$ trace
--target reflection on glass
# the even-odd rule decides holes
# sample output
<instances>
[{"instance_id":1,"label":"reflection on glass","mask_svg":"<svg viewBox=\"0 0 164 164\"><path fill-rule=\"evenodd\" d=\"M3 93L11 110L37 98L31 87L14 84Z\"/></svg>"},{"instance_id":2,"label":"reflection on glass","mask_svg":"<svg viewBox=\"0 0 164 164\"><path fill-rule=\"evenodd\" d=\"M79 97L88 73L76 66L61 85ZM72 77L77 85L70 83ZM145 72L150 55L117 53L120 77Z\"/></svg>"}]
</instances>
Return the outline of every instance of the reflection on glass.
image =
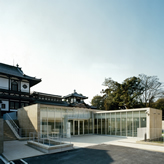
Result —
<instances>
[{"instance_id":1,"label":"reflection on glass","mask_svg":"<svg viewBox=\"0 0 164 164\"><path fill-rule=\"evenodd\" d=\"M83 121L80 121L80 134L83 134Z\"/></svg>"},{"instance_id":2,"label":"reflection on glass","mask_svg":"<svg viewBox=\"0 0 164 164\"><path fill-rule=\"evenodd\" d=\"M111 113L111 135L115 135L115 113Z\"/></svg>"},{"instance_id":3,"label":"reflection on glass","mask_svg":"<svg viewBox=\"0 0 164 164\"><path fill-rule=\"evenodd\" d=\"M127 136L132 136L132 112L127 112Z\"/></svg>"},{"instance_id":4,"label":"reflection on glass","mask_svg":"<svg viewBox=\"0 0 164 164\"><path fill-rule=\"evenodd\" d=\"M146 115L145 111L140 111L140 119L141 127L146 127Z\"/></svg>"},{"instance_id":5,"label":"reflection on glass","mask_svg":"<svg viewBox=\"0 0 164 164\"><path fill-rule=\"evenodd\" d=\"M121 120L122 132L122 136L126 136L126 112L123 113L122 111L121 116Z\"/></svg>"},{"instance_id":6,"label":"reflection on glass","mask_svg":"<svg viewBox=\"0 0 164 164\"><path fill-rule=\"evenodd\" d=\"M135 112L133 112L133 123L134 131L133 136L136 137L137 137L137 128L139 128L139 112L137 111Z\"/></svg>"},{"instance_id":7,"label":"reflection on glass","mask_svg":"<svg viewBox=\"0 0 164 164\"><path fill-rule=\"evenodd\" d=\"M84 120L84 134L88 134L89 128L89 121L88 120Z\"/></svg>"},{"instance_id":8,"label":"reflection on glass","mask_svg":"<svg viewBox=\"0 0 164 164\"><path fill-rule=\"evenodd\" d=\"M98 134L101 134L101 119L98 119Z\"/></svg>"},{"instance_id":9,"label":"reflection on glass","mask_svg":"<svg viewBox=\"0 0 164 164\"><path fill-rule=\"evenodd\" d=\"M89 119L89 133L92 134L93 133L92 126L92 119Z\"/></svg>"},{"instance_id":10,"label":"reflection on glass","mask_svg":"<svg viewBox=\"0 0 164 164\"><path fill-rule=\"evenodd\" d=\"M116 135L120 135L120 113L116 113Z\"/></svg>"},{"instance_id":11,"label":"reflection on glass","mask_svg":"<svg viewBox=\"0 0 164 164\"><path fill-rule=\"evenodd\" d=\"M94 134L97 134L98 133L97 128L97 119L94 119Z\"/></svg>"}]
</instances>

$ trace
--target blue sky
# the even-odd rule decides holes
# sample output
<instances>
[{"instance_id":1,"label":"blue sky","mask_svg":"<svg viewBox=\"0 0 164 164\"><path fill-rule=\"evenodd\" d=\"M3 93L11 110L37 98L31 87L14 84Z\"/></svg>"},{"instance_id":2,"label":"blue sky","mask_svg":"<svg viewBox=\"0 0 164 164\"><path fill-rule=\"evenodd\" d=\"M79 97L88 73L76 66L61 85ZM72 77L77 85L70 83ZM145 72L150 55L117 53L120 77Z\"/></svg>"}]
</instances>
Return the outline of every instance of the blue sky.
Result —
<instances>
[{"instance_id":1,"label":"blue sky","mask_svg":"<svg viewBox=\"0 0 164 164\"><path fill-rule=\"evenodd\" d=\"M42 82L36 86L31 90L61 95L63 96L73 92L74 88L78 92L90 98L85 102L90 102L93 96L100 93L103 88L102 84L105 78L111 77L114 80L121 82L125 79L132 76L136 76L141 73L152 76L153 75L158 76L161 82L164 82L163 68L164 52L164 0L154 0L45 0L12 0L4 1L0 0L0 62L13 65L19 64L22 68L25 74L42 78Z\"/></svg>"}]
</instances>

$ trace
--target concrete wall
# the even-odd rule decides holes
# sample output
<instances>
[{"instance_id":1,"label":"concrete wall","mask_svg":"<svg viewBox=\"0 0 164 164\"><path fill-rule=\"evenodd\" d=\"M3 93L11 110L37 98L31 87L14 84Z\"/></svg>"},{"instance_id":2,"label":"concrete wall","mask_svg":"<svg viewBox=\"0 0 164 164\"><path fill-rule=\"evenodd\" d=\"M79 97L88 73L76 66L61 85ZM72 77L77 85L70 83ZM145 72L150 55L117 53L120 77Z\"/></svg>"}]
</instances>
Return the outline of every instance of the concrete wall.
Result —
<instances>
[{"instance_id":1,"label":"concrete wall","mask_svg":"<svg viewBox=\"0 0 164 164\"><path fill-rule=\"evenodd\" d=\"M151 108L149 109L149 113L147 117L148 119L147 124L148 122L147 126L149 134L150 139L154 139L158 138L162 136L162 110L159 110Z\"/></svg>"},{"instance_id":2,"label":"concrete wall","mask_svg":"<svg viewBox=\"0 0 164 164\"><path fill-rule=\"evenodd\" d=\"M3 132L4 134L3 125L3 119L0 119L0 154L4 153L3 152Z\"/></svg>"},{"instance_id":3,"label":"concrete wall","mask_svg":"<svg viewBox=\"0 0 164 164\"><path fill-rule=\"evenodd\" d=\"M39 129L38 130L39 124L39 117L40 119L38 109L38 104L33 104L35 105L32 105L18 109L18 116L19 126L23 129L29 129L28 132L29 134L29 132L38 131Z\"/></svg>"},{"instance_id":4,"label":"concrete wall","mask_svg":"<svg viewBox=\"0 0 164 164\"><path fill-rule=\"evenodd\" d=\"M162 129L164 132L164 121L162 121Z\"/></svg>"}]
</instances>

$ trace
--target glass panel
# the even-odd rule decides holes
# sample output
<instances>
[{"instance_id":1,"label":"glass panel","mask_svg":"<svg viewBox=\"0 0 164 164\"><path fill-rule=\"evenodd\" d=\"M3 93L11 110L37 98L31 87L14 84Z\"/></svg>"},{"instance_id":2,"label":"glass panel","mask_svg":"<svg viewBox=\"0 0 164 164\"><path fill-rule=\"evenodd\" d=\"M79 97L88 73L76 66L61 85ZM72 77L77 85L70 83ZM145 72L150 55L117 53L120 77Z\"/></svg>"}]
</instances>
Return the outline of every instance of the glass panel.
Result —
<instances>
[{"instance_id":1,"label":"glass panel","mask_svg":"<svg viewBox=\"0 0 164 164\"><path fill-rule=\"evenodd\" d=\"M94 134L97 134L98 130L97 132L97 119L98 118L94 119Z\"/></svg>"},{"instance_id":2,"label":"glass panel","mask_svg":"<svg viewBox=\"0 0 164 164\"><path fill-rule=\"evenodd\" d=\"M101 134L101 119L98 119L98 134Z\"/></svg>"},{"instance_id":3,"label":"glass panel","mask_svg":"<svg viewBox=\"0 0 164 164\"><path fill-rule=\"evenodd\" d=\"M115 113L111 113L111 135L115 135Z\"/></svg>"},{"instance_id":4,"label":"glass panel","mask_svg":"<svg viewBox=\"0 0 164 164\"><path fill-rule=\"evenodd\" d=\"M75 135L78 135L78 121L74 121L75 126L74 124L75 128Z\"/></svg>"},{"instance_id":5,"label":"glass panel","mask_svg":"<svg viewBox=\"0 0 164 164\"><path fill-rule=\"evenodd\" d=\"M83 134L83 121L80 121L80 134Z\"/></svg>"},{"instance_id":6,"label":"glass panel","mask_svg":"<svg viewBox=\"0 0 164 164\"><path fill-rule=\"evenodd\" d=\"M141 127L146 127L146 115L145 111L140 111L140 121Z\"/></svg>"},{"instance_id":7,"label":"glass panel","mask_svg":"<svg viewBox=\"0 0 164 164\"><path fill-rule=\"evenodd\" d=\"M135 111L137 112L133 112L133 121L134 133L133 132L134 137L137 137L137 128L139 128L139 111Z\"/></svg>"},{"instance_id":8,"label":"glass panel","mask_svg":"<svg viewBox=\"0 0 164 164\"><path fill-rule=\"evenodd\" d=\"M41 131L42 135L46 135L47 133L47 115L46 110L42 109L40 111L40 133Z\"/></svg>"},{"instance_id":9,"label":"glass panel","mask_svg":"<svg viewBox=\"0 0 164 164\"><path fill-rule=\"evenodd\" d=\"M89 133L92 134L93 133L92 126L92 119L89 119Z\"/></svg>"},{"instance_id":10,"label":"glass panel","mask_svg":"<svg viewBox=\"0 0 164 164\"><path fill-rule=\"evenodd\" d=\"M127 136L132 136L132 112L127 112Z\"/></svg>"},{"instance_id":11,"label":"glass panel","mask_svg":"<svg viewBox=\"0 0 164 164\"><path fill-rule=\"evenodd\" d=\"M55 131L54 120L55 116L54 115L54 110L50 109L47 110L48 114L47 116L48 122L47 130L48 134L48 135L53 137Z\"/></svg>"},{"instance_id":12,"label":"glass panel","mask_svg":"<svg viewBox=\"0 0 164 164\"><path fill-rule=\"evenodd\" d=\"M69 120L70 124L70 127L71 135L73 135L73 120Z\"/></svg>"},{"instance_id":13,"label":"glass panel","mask_svg":"<svg viewBox=\"0 0 164 164\"><path fill-rule=\"evenodd\" d=\"M105 134L105 114L102 114L102 134Z\"/></svg>"},{"instance_id":14,"label":"glass panel","mask_svg":"<svg viewBox=\"0 0 164 164\"><path fill-rule=\"evenodd\" d=\"M62 128L63 124L61 116L61 110L59 109L55 109L55 134L57 135L61 135L62 133Z\"/></svg>"},{"instance_id":15,"label":"glass panel","mask_svg":"<svg viewBox=\"0 0 164 164\"><path fill-rule=\"evenodd\" d=\"M89 121L88 120L84 120L84 134L88 134L89 128Z\"/></svg>"},{"instance_id":16,"label":"glass panel","mask_svg":"<svg viewBox=\"0 0 164 164\"><path fill-rule=\"evenodd\" d=\"M120 135L120 113L116 113L116 135Z\"/></svg>"},{"instance_id":17,"label":"glass panel","mask_svg":"<svg viewBox=\"0 0 164 164\"><path fill-rule=\"evenodd\" d=\"M111 124L110 113L106 113L106 120L107 134L109 134L110 136L111 132Z\"/></svg>"},{"instance_id":18,"label":"glass panel","mask_svg":"<svg viewBox=\"0 0 164 164\"><path fill-rule=\"evenodd\" d=\"M126 136L126 112L122 112L121 115L121 120L122 132L122 136Z\"/></svg>"}]
</instances>

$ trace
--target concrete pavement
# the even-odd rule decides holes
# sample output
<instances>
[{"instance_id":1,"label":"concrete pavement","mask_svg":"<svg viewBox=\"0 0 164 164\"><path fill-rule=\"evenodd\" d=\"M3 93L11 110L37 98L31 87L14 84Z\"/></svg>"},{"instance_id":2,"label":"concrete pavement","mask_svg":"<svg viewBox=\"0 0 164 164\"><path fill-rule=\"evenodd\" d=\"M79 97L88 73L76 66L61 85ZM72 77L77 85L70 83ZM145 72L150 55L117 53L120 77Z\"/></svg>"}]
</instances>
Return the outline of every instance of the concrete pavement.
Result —
<instances>
[{"instance_id":1,"label":"concrete pavement","mask_svg":"<svg viewBox=\"0 0 164 164\"><path fill-rule=\"evenodd\" d=\"M112 136L94 135L85 135L83 136L77 136L73 137L70 139L63 139L63 141L68 142L72 141L71 142L73 145L74 143L74 148L86 148L84 147L94 146L102 144L110 145L114 145L127 147L141 149L145 150L163 152L164 154L164 146L147 145L141 144L136 143L137 139L138 138L129 138L118 136ZM4 150L3 155L9 160L13 160L23 158L31 157L36 156L43 155L46 153L41 152L30 147L26 145L27 143L27 141L20 141L17 140L13 141L5 141L4 144Z\"/></svg>"}]
</instances>

